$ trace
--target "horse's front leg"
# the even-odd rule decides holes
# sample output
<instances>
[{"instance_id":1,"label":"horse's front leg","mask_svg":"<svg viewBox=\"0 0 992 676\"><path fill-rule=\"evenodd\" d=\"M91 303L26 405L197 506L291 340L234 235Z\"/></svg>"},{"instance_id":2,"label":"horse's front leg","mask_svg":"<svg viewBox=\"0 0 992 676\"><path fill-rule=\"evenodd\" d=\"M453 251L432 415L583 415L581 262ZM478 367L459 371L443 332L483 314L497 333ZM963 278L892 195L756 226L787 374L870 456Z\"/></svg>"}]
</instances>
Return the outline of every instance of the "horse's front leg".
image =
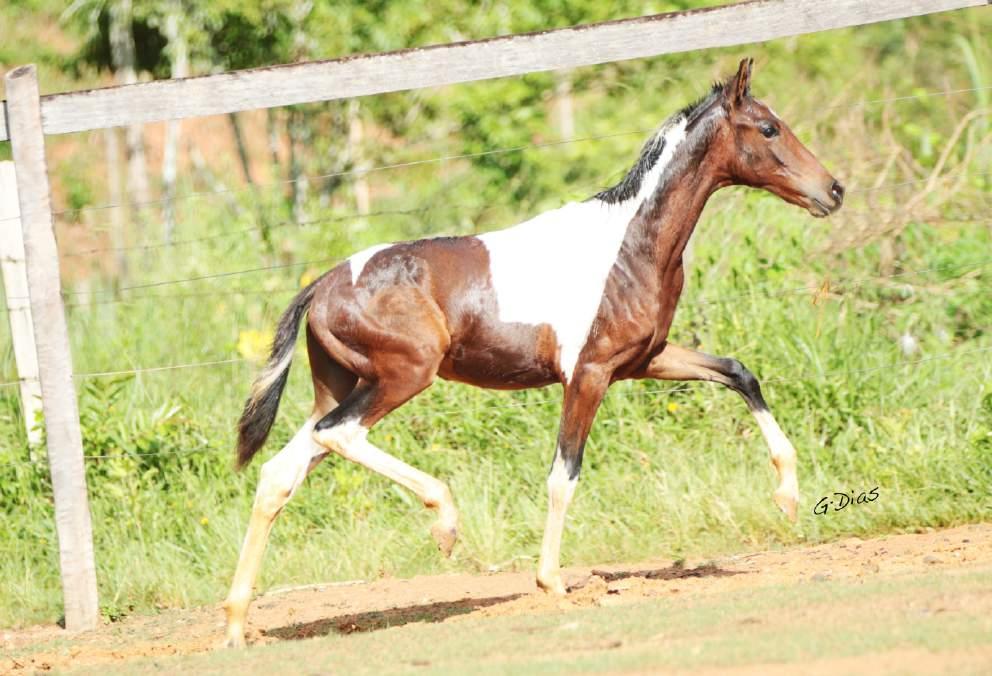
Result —
<instances>
[{"instance_id":1,"label":"horse's front leg","mask_svg":"<svg viewBox=\"0 0 992 676\"><path fill-rule=\"evenodd\" d=\"M585 443L596 412L610 383L610 374L602 367L585 365L576 368L575 373L565 387L557 447L548 478L549 508L537 575L537 585L549 593L565 595L566 589L561 577L559 559L560 545L566 512L572 498L580 471Z\"/></svg>"},{"instance_id":2,"label":"horse's front leg","mask_svg":"<svg viewBox=\"0 0 992 676\"><path fill-rule=\"evenodd\" d=\"M774 500L779 507L792 521L796 520L798 500L798 484L796 474L796 451L766 406L756 377L736 359L719 357L669 344L654 357L643 371L634 376L667 380L701 380L718 382L736 391L745 399L765 438L770 450L772 462L778 474L779 485L774 494Z\"/></svg>"}]
</instances>

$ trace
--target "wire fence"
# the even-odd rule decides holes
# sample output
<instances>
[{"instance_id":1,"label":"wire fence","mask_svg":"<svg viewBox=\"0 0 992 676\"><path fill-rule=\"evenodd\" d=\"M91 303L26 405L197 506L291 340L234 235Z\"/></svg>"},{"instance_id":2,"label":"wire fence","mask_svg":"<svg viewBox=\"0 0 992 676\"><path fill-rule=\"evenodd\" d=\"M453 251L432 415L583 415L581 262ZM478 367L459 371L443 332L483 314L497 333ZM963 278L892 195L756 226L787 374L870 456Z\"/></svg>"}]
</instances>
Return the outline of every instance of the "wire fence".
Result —
<instances>
[{"instance_id":1,"label":"wire fence","mask_svg":"<svg viewBox=\"0 0 992 676\"><path fill-rule=\"evenodd\" d=\"M966 273L992 266L992 257L984 257L974 262L932 266L864 277L834 277L826 273L819 273L816 283L786 288L770 289L772 282L760 284L745 292L711 298L703 297L680 301L680 307L720 304L755 298L773 298L796 294L810 294L821 298L826 293L836 293L862 287L877 281L903 278L932 273ZM207 291L166 294L160 293L119 298L115 297L66 304L66 307L88 307L92 305L119 304L129 304L143 302L160 302L164 300L196 298L220 298L228 296L252 296L267 297L298 292L301 287L283 287L274 289L258 288L216 289ZM111 294L202 280L297 267L306 267L338 261L334 258L275 265L182 279L127 286L106 293ZM94 292L67 292L66 296L76 296ZM9 300L27 300L27 297L13 297ZM972 220L984 220L979 215ZM0 314L8 312L0 308ZM10 383L0 383L1 387Z\"/></svg>"},{"instance_id":2,"label":"wire fence","mask_svg":"<svg viewBox=\"0 0 992 676\"><path fill-rule=\"evenodd\" d=\"M992 352L992 346L947 352L915 359L895 361L873 367L836 369L823 371L808 370L789 375L775 376L761 379L762 385L819 378L826 379L842 376L862 375L896 370L907 367L917 367L922 364L956 358L961 358ZM218 452L225 452L215 447L199 447L194 448L132 453L124 452L117 454L88 454L83 457L88 460L176 455L182 456ZM488 412L545 406L555 401L551 396L539 401L513 401L494 404L491 400L484 405ZM639 389L639 394L650 395L669 395L690 390L693 386L689 381L668 387ZM158 371L198 366L227 364L243 361L235 359L195 364L186 364L141 370L144 371ZM465 406L454 408L431 408L431 414L440 416L457 415L465 415ZM132 373L128 371L80 374L86 376L118 375ZM23 463L43 463L46 459L40 458L34 461L26 459L19 461ZM510 397L514 395L503 394L496 397Z\"/></svg>"},{"instance_id":3,"label":"wire fence","mask_svg":"<svg viewBox=\"0 0 992 676\"><path fill-rule=\"evenodd\" d=\"M285 219L269 224L259 225L197 237L171 241L159 241L126 246L91 247L86 249L72 250L61 254L61 258L76 258L108 253L148 251L192 245L232 237L258 234L262 229L269 231L290 227L305 227L322 224L337 223L359 223L368 220L399 216L408 217L420 216L435 210L436 206L425 206L409 209L390 209L364 213L354 213L299 220ZM992 172L958 172L920 179L890 183L861 189L852 189L847 191L847 195L865 194L879 192L936 181L952 179L970 175L975 177L992 175ZM447 204L449 208L466 208L472 206L467 204ZM845 209L847 214L858 210Z\"/></svg>"},{"instance_id":4,"label":"wire fence","mask_svg":"<svg viewBox=\"0 0 992 676\"><path fill-rule=\"evenodd\" d=\"M179 195L136 202L99 204L51 211L54 216L77 216L85 212L102 211L118 208L144 208L199 198L217 197L255 191L261 188L291 185L297 183L352 176L363 176L371 173L496 155L557 147L569 144L601 140L626 136L653 133L656 128L643 128L606 134L575 137L560 140L488 149L473 153L460 153L378 165L370 167L358 167L346 170L307 175L292 179L286 179L207 191L193 191ZM941 96L948 97L964 94L990 90L992 86L984 86L919 92L907 95L825 106L822 110L858 109L886 103L901 102ZM0 223L13 220L19 217L0 218Z\"/></svg>"},{"instance_id":5,"label":"wire fence","mask_svg":"<svg viewBox=\"0 0 992 676\"><path fill-rule=\"evenodd\" d=\"M171 198L154 199L139 203L95 205L52 212L58 217L123 207L142 208L197 198L214 197L307 181L365 175L371 173L478 158L487 156L559 147L570 144L652 133L653 128L628 131L490 149L473 153L453 154L305 176L297 178L209 191L195 191ZM68 308L105 304L127 304L146 301L159 302L164 299L249 295L268 296L299 291L297 288L261 289L216 289L207 291L166 294L130 295L135 291L286 269L316 266L337 262L339 258L322 258L213 273L177 279L160 280L123 286L108 291L62 291L65 298L90 297L87 301L67 303ZM769 290L770 283L757 286L746 292L714 298L698 298L681 304L705 305L740 301L745 298L770 297L807 293L816 298L861 287L876 281L941 272L971 272L992 265L992 256L971 263L948 266L934 266L867 277L833 279L828 276L817 284ZM258 233L259 225L181 240L148 242L131 246L97 247L67 252L62 257L71 258L114 252L145 251L200 244L225 238ZM115 377L250 363L244 358L218 358L213 360L116 370L78 373L77 378ZM268 229L357 221L394 216L416 216L430 211L433 206L409 209L394 209L362 214L337 215L299 221L287 220L268 225ZM823 109L856 109L874 105L940 96L950 96L992 89L992 86L935 91L828 106ZM979 348L971 351L953 352L871 368L811 374L822 377L844 374L867 373L992 350L992 348ZM848 190L848 194L869 194L942 180L967 176L966 171ZM644 391L653 395L685 390L689 386L684 385ZM975 215L960 220L970 222L988 221L988 216ZM774 377L763 381L768 384L802 376ZM20 385L20 379L0 383L0 389ZM506 407L537 405L544 402L513 402ZM177 453L196 453L204 450L188 449ZM86 455L90 460L113 456ZM977 177L988 176L989 172L970 174ZM25 297L11 297L7 300L29 300ZM155 455L160 452L126 455ZM875 216L877 211L861 211Z\"/></svg>"},{"instance_id":6,"label":"wire fence","mask_svg":"<svg viewBox=\"0 0 992 676\"><path fill-rule=\"evenodd\" d=\"M815 301L831 295L839 295L881 280L890 280L931 273L969 273L992 266L992 257L985 257L975 262L934 266L865 277L832 278L828 276L815 284L768 290L771 283L757 286L746 292L721 296L717 298L699 298L679 303L681 307L733 303L743 300L759 298L774 298L797 294L809 294ZM75 377L84 378L131 375L221 365L248 361L242 358L221 358L208 361L134 368L136 369L77 373ZM277 293L297 293L299 288L285 288L276 290L256 289L239 289L225 293L209 292L170 295L156 294L128 299L132 301L159 300L172 298L209 297L228 295L271 295ZM0 388L17 386L20 379L0 383ZM963 274L943 281L959 280ZM129 302L114 299L106 302Z\"/></svg>"},{"instance_id":7,"label":"wire fence","mask_svg":"<svg viewBox=\"0 0 992 676\"><path fill-rule=\"evenodd\" d=\"M88 295L93 296L115 296L126 292L257 273L281 269L316 266L339 262L341 258L333 257L320 259L276 264L168 280L163 280L122 286L115 289L96 291L81 291L63 290L63 297ZM257 232L257 227L166 244L148 245L133 247L121 247L114 249L90 249L91 253L172 246L179 244L196 243L229 236L251 232ZM331 222L356 221L370 216L351 215L328 217L307 221L302 225L309 225ZM907 181L878 186L863 191L872 192L928 182L934 179L922 179L917 181ZM429 211L429 206L416 209L378 212L371 216L402 215L411 215ZM981 222L992 218L980 215L976 215L961 221L968 222ZM25 301L30 300L28 296L10 296L7 300ZM114 299L106 303L128 302L128 299ZM992 172L971 174L977 176L992 175ZM968 174L961 173L941 178L956 177ZM286 221L278 225L286 225L293 222ZM860 213L872 214L865 211ZM81 255L77 253L67 255Z\"/></svg>"},{"instance_id":8,"label":"wire fence","mask_svg":"<svg viewBox=\"0 0 992 676\"><path fill-rule=\"evenodd\" d=\"M96 254L114 252L145 251L184 246L235 236L257 234L260 228L257 224L251 227L192 238L170 241L163 241L129 246L109 247L98 247L67 252L60 255L64 258L83 257ZM433 207L423 207L413 209L401 210L397 209L372 212L365 214L350 214L299 220L288 219L264 226L269 230L287 227L304 227L321 224L341 222L355 222L365 219L373 219L391 216L416 216L430 211Z\"/></svg>"},{"instance_id":9,"label":"wire fence","mask_svg":"<svg viewBox=\"0 0 992 676\"><path fill-rule=\"evenodd\" d=\"M756 286L749 291L712 298L703 297L680 302L680 307L686 307L733 303L748 299L781 297L797 294L809 294L815 301L828 296L842 294L878 281L900 279L918 275L937 273L964 273L944 281L952 281L972 272L992 266L992 255L972 262L948 265L940 265L871 276L847 277L834 278L827 275L816 283L787 288L769 289L771 282ZM299 292L299 287L274 289L238 289L222 291L210 291L175 294L154 294L123 299L117 298L70 305L76 307L104 303L110 304L149 301L159 302L163 300L177 298L218 297L238 295L268 296ZM220 358L209 361L134 368L136 369L77 373L76 377L83 378L132 375L244 362L242 358ZM262 267L253 270L269 270L294 266L315 264L322 261L311 262ZM0 388L17 386L21 380L0 382ZM162 285L162 283L121 288L122 290L144 288ZM212 278L219 275L209 275L197 279Z\"/></svg>"}]
</instances>

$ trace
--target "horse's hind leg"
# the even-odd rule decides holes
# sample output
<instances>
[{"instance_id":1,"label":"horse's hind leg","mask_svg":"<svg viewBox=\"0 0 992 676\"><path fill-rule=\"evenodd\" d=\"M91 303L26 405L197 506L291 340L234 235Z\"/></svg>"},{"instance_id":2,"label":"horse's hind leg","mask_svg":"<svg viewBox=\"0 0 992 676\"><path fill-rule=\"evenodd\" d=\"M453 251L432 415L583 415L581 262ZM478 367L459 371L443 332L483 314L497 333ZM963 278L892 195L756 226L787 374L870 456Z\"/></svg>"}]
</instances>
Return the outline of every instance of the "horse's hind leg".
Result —
<instances>
[{"instance_id":1,"label":"horse's hind leg","mask_svg":"<svg viewBox=\"0 0 992 676\"><path fill-rule=\"evenodd\" d=\"M428 386L437 370L411 368L402 379L382 379L373 384L361 382L339 407L320 420L315 426L314 439L322 446L394 481L415 493L426 507L436 510L439 517L430 530L444 556L449 556L456 541L458 515L448 486L443 482L405 463L367 441L368 431L378 420L407 401Z\"/></svg>"},{"instance_id":2,"label":"horse's hind leg","mask_svg":"<svg viewBox=\"0 0 992 676\"><path fill-rule=\"evenodd\" d=\"M796 451L777 423L767 406L761 392L759 383L752 373L736 359L719 357L668 344L661 353L654 357L642 373L635 374L635 377L645 377L669 380L701 380L718 382L738 392L745 400L756 420L770 450L772 463L778 473L779 485L773 496L777 506L793 521L797 520L798 484L796 474Z\"/></svg>"},{"instance_id":3,"label":"horse's hind leg","mask_svg":"<svg viewBox=\"0 0 992 676\"><path fill-rule=\"evenodd\" d=\"M278 514L309 472L321 459L324 450L312 441L312 430L317 417L312 415L283 449L263 465L259 478L253 508L230 591L225 603L227 622L226 643L228 647L244 647L244 625L249 604L252 598L253 587L271 528Z\"/></svg>"},{"instance_id":4,"label":"horse's hind leg","mask_svg":"<svg viewBox=\"0 0 992 676\"><path fill-rule=\"evenodd\" d=\"M312 439L314 425L354 388L356 377L329 358L308 332L308 344L315 396L314 408L311 416L283 449L262 466L253 509L230 592L225 603L227 618L227 646L240 647L244 645L244 626L253 587L271 528L277 516L307 475L326 455L326 450Z\"/></svg>"}]
</instances>

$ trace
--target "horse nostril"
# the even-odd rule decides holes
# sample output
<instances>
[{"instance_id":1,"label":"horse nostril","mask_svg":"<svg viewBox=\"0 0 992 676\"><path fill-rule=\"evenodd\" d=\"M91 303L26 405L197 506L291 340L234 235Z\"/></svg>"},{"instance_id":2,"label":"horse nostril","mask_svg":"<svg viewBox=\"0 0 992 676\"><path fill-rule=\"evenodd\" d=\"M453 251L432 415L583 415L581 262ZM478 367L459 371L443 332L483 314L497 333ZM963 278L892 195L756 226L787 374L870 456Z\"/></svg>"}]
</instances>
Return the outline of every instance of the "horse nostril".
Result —
<instances>
[{"instance_id":1,"label":"horse nostril","mask_svg":"<svg viewBox=\"0 0 992 676\"><path fill-rule=\"evenodd\" d=\"M831 194L839 204L843 202L845 191L844 186L834 179L831 189Z\"/></svg>"}]
</instances>

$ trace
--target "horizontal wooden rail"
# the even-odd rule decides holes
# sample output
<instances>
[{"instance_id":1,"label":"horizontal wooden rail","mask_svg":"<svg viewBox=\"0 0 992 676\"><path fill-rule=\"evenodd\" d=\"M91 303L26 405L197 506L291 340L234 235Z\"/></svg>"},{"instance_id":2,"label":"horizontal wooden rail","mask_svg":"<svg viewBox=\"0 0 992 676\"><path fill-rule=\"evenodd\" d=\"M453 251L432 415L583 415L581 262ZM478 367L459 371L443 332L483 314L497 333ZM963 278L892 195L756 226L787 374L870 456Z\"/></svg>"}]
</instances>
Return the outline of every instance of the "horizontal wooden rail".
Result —
<instances>
[{"instance_id":1,"label":"horizontal wooden rail","mask_svg":"<svg viewBox=\"0 0 992 676\"><path fill-rule=\"evenodd\" d=\"M755 0L734 4L532 33L324 61L284 65L175 80L168 80L50 95L42 98L43 127L45 134L57 134L361 96L576 67L684 51L747 44L783 37L991 4L992 0ZM4 115L0 115L0 141L8 138Z\"/></svg>"}]
</instances>

